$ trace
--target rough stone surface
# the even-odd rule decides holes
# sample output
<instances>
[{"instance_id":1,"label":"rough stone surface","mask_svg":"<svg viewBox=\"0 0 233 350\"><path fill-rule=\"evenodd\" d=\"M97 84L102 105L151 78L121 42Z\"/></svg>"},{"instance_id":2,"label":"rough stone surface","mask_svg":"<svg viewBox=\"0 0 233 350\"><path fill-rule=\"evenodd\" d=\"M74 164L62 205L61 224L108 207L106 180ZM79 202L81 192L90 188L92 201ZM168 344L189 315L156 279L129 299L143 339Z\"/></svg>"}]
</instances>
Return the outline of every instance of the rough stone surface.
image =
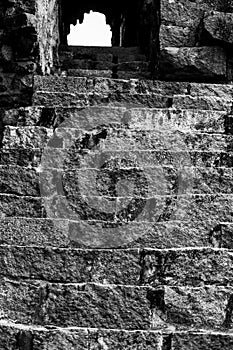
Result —
<instances>
[{"instance_id":1,"label":"rough stone surface","mask_svg":"<svg viewBox=\"0 0 233 350\"><path fill-rule=\"evenodd\" d=\"M224 43L229 45L233 45L233 14L231 13L213 12L204 18L204 28L208 33L214 40L218 40Z\"/></svg>"},{"instance_id":2,"label":"rough stone surface","mask_svg":"<svg viewBox=\"0 0 233 350\"><path fill-rule=\"evenodd\" d=\"M233 110L232 106L233 86L232 24L233 6L230 0L165 0L119 1L110 5L104 0L92 1L18 0L5 0L0 3L0 286L0 349L5 350L206 350L232 349L233 274L232 269L233 250L232 229ZM70 25L83 20L84 13L92 10L104 13L112 31L112 47L67 47L67 41Z\"/></svg>"},{"instance_id":3,"label":"rough stone surface","mask_svg":"<svg viewBox=\"0 0 233 350\"><path fill-rule=\"evenodd\" d=\"M222 81L226 80L227 73L226 58L226 54L223 48L215 47L181 48L171 47L167 47L161 50L161 74L165 79L170 80L189 80L190 74L194 77L196 81L206 82L207 81L213 82L216 81Z\"/></svg>"}]
</instances>

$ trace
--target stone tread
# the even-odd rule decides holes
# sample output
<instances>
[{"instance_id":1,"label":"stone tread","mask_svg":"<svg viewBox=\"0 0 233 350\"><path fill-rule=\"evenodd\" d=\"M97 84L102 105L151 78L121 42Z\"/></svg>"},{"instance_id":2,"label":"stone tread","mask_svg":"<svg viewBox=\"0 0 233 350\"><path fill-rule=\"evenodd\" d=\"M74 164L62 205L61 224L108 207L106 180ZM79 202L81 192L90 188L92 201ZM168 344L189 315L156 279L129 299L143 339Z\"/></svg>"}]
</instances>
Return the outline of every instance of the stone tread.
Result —
<instances>
[{"instance_id":1,"label":"stone tread","mask_svg":"<svg viewBox=\"0 0 233 350\"><path fill-rule=\"evenodd\" d=\"M233 344L232 333L199 331L173 331L169 329L161 331L149 330L130 331L118 329L88 328L76 327L70 328L38 326L28 326L24 324L15 323L9 320L1 320L0 325L1 342L0 343L2 350L9 350L10 346L13 349L18 347L33 346L34 350L51 349L88 350L93 350L97 349L101 346L108 346L108 349L113 350L117 349L122 350L160 350L162 346L167 346L169 343L174 349L185 350L192 350L194 345L198 349L208 350L210 346L214 349L228 350Z\"/></svg>"}]
</instances>

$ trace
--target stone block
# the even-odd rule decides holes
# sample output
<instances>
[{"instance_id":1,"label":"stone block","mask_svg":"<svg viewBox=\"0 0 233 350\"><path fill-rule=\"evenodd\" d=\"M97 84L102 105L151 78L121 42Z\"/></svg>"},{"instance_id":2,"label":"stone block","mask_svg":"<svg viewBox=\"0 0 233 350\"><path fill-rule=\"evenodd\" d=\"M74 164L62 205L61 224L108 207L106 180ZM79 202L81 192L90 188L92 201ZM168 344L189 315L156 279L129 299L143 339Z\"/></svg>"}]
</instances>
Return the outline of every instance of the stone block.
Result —
<instances>
[{"instance_id":1,"label":"stone block","mask_svg":"<svg viewBox=\"0 0 233 350\"><path fill-rule=\"evenodd\" d=\"M144 250L142 264L141 282L144 284L148 283L154 286L162 284L171 285L193 286L195 287L203 285L227 285L232 283L232 279L233 277L231 269L232 261L232 255L224 250L208 249L174 250L162 251Z\"/></svg>"},{"instance_id":2,"label":"stone block","mask_svg":"<svg viewBox=\"0 0 233 350\"><path fill-rule=\"evenodd\" d=\"M172 47L194 47L196 43L194 42L196 41L195 34L195 28L187 26L187 27L172 25L166 25L162 24L160 28L160 46L161 48Z\"/></svg>"},{"instance_id":3,"label":"stone block","mask_svg":"<svg viewBox=\"0 0 233 350\"><path fill-rule=\"evenodd\" d=\"M80 283L87 283L91 282L105 284L103 285L112 284L139 285L140 269L140 257L138 249L126 250L104 250L76 249L52 248L26 247L6 246L2 245L0 248L1 255L0 260L1 266L0 271L0 275L6 275L10 278L13 278L45 280L49 282Z\"/></svg>"},{"instance_id":4,"label":"stone block","mask_svg":"<svg viewBox=\"0 0 233 350\"><path fill-rule=\"evenodd\" d=\"M206 15L204 19L204 28L205 30L210 36L213 40L217 40L222 43L220 44L223 45L233 45L233 13L213 12L211 12Z\"/></svg>"},{"instance_id":5,"label":"stone block","mask_svg":"<svg viewBox=\"0 0 233 350\"><path fill-rule=\"evenodd\" d=\"M28 283L22 282L8 282L2 281L0 285L0 299L1 311L4 318L14 319L16 323L23 323L27 325L31 325L46 324L51 326L66 327L78 327L123 329L130 330L147 330L150 326L150 302L148 298L148 292L152 289L145 287L107 286L96 284L50 284L43 282Z\"/></svg>"},{"instance_id":6,"label":"stone block","mask_svg":"<svg viewBox=\"0 0 233 350\"><path fill-rule=\"evenodd\" d=\"M224 49L217 47L206 47L184 48L179 48L171 47L169 48L164 48L161 52L160 64L161 72L161 76L163 79L178 80L189 80L203 82L219 81L219 82L227 80L226 55Z\"/></svg>"},{"instance_id":7,"label":"stone block","mask_svg":"<svg viewBox=\"0 0 233 350\"><path fill-rule=\"evenodd\" d=\"M162 327L168 324L175 326L177 330L187 330L191 328L206 330L218 330L220 329L228 331L232 330L232 325L229 319L229 307L232 297L232 287L210 286L201 287L178 286L174 287L165 287L156 291L151 293L151 298L155 300L154 309L154 326L153 323L153 315L152 318L152 328L157 328L159 323Z\"/></svg>"},{"instance_id":8,"label":"stone block","mask_svg":"<svg viewBox=\"0 0 233 350\"><path fill-rule=\"evenodd\" d=\"M206 332L185 332L181 333L177 332L174 336L172 342L174 350L197 350L201 349L204 350L208 350L211 346L211 349L216 350L220 349L225 350L230 349L233 345L233 338L231 334L225 334L220 332L215 334Z\"/></svg>"}]
</instances>

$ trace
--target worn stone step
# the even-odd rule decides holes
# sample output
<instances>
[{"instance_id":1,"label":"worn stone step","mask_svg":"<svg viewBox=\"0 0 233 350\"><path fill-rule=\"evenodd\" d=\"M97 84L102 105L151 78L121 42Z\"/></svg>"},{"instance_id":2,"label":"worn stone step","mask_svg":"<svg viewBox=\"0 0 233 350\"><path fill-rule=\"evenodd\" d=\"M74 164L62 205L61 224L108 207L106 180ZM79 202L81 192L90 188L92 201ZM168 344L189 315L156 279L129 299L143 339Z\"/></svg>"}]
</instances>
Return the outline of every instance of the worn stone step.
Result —
<instances>
[{"instance_id":1,"label":"worn stone step","mask_svg":"<svg viewBox=\"0 0 233 350\"><path fill-rule=\"evenodd\" d=\"M232 116L223 111L212 111L204 110L184 109L166 108L162 109L150 108L131 108L121 107L95 106L84 109L75 107L53 107L49 108L37 106L14 109L9 109L2 112L3 125L20 126L41 126L51 128L61 127L70 123L70 126L89 130L101 124L108 125L106 124L122 123L131 129L142 130L157 130L166 127L181 131L192 130L214 133L223 133L228 134L233 133L233 120Z\"/></svg>"},{"instance_id":2,"label":"worn stone step","mask_svg":"<svg viewBox=\"0 0 233 350\"><path fill-rule=\"evenodd\" d=\"M144 331L130 331L118 329L111 330L91 328L80 328L76 327L72 328L29 326L22 324L16 324L11 321L6 320L2 320L0 324L0 344L2 350L9 350L9 343L13 348L17 348L19 344L31 346L36 350L47 349L58 349L58 348L74 350L93 350L101 346L108 346L109 349L130 350L160 350L162 346L166 346L170 343L175 349L186 350L193 350L193 345L198 349L208 350L210 346L214 349L230 350L233 343L232 334L225 332L197 331L172 331L168 329L163 331L150 330Z\"/></svg>"},{"instance_id":3,"label":"worn stone step","mask_svg":"<svg viewBox=\"0 0 233 350\"><path fill-rule=\"evenodd\" d=\"M73 92L73 93L65 92L57 92L37 91L33 97L33 105L42 105L47 107L58 106L65 106L70 107L74 106L83 108L86 107L101 105L103 106L136 107L163 108L167 108L172 106L172 101L170 97L153 94L147 95L149 94L110 93L90 93L86 94ZM224 110L222 103L218 108Z\"/></svg>"},{"instance_id":4,"label":"worn stone step","mask_svg":"<svg viewBox=\"0 0 233 350\"><path fill-rule=\"evenodd\" d=\"M184 194L186 195L159 196L148 198L140 196L124 196L120 197L98 196L77 196L77 186L69 184L66 196L56 195L51 198L43 198L27 196L21 196L1 194L0 213L1 217L18 217L37 218L68 219L74 221L71 231L77 235L79 231L83 232L84 241L90 242L90 235L92 235L94 244L96 239L97 244L105 244L108 239L104 231L104 225L111 228L126 226L127 230L135 229L134 225L138 224L138 231L143 232L144 223L152 223L172 221L186 222L195 221L216 220L216 210L218 213L217 222L232 222L232 204L233 200L232 195L211 195L207 194L199 195ZM75 189L76 193L72 194Z\"/></svg>"},{"instance_id":5,"label":"worn stone step","mask_svg":"<svg viewBox=\"0 0 233 350\"><path fill-rule=\"evenodd\" d=\"M18 345L23 346L27 345L32 347L36 350L47 349L57 349L59 348L73 350L93 350L99 347L107 346L112 350L116 349L123 350L160 350L162 346L172 345L174 349L187 350L193 350L193 345L198 349L208 350L210 346L214 349L230 350L233 344L232 334L226 332L196 331L172 331L168 329L156 331L157 330L135 331L131 331L116 329L112 330L92 328L69 328L37 326L29 326L22 324L17 324L9 320L1 320L0 325L0 344L2 350L8 350L11 345L13 349L18 347Z\"/></svg>"},{"instance_id":6,"label":"worn stone step","mask_svg":"<svg viewBox=\"0 0 233 350\"><path fill-rule=\"evenodd\" d=\"M100 237L99 247L106 248L124 247L139 248L149 247L159 249L193 247L191 248L204 247L210 247L233 249L233 242L232 238L233 224L219 220L216 215L215 218L204 221L198 218L189 222L185 221L180 222L172 220L165 222L157 222L152 225L149 223L131 223L124 227L128 237L123 241L114 242L114 237L112 240L112 247L109 241L106 247L101 240L102 230L98 222L96 224L96 233L92 225L89 226L91 232L95 232L96 236ZM82 248L93 247L93 239L85 240L84 234L79 237L74 233L72 235L72 230L73 222L66 219L30 218L32 217L24 218L6 217L1 219L0 226L0 241L2 245L30 246L47 247L56 247L67 248L78 247ZM140 231L135 235L138 226ZM105 234L109 231L105 229ZM114 236L117 231L113 231Z\"/></svg>"},{"instance_id":7,"label":"worn stone step","mask_svg":"<svg viewBox=\"0 0 233 350\"><path fill-rule=\"evenodd\" d=\"M69 60L63 61L62 66L62 70L75 69L81 69L85 70L89 69L94 70L111 70L111 72L114 65L111 61L99 61L88 59L72 59L74 60Z\"/></svg>"},{"instance_id":8,"label":"worn stone step","mask_svg":"<svg viewBox=\"0 0 233 350\"><path fill-rule=\"evenodd\" d=\"M112 70L107 70L101 69L103 70L89 69L75 69L77 68L72 69L68 69L64 71L64 75L68 76L79 77L101 77L121 79L151 79L151 73L147 71L137 71L139 72L131 71L120 71L116 69L114 66ZM116 70L116 72L113 71Z\"/></svg>"},{"instance_id":9,"label":"worn stone step","mask_svg":"<svg viewBox=\"0 0 233 350\"><path fill-rule=\"evenodd\" d=\"M71 92L61 92L43 91L39 90L33 94L33 105L42 105L47 107L58 106L68 106L87 107L99 105L107 106L134 107L162 108L193 109L225 111L227 113L231 113L231 99L227 100L220 98L205 97L201 98L195 97L190 97L185 95L175 96L164 95L153 93L148 94L142 93L127 93L113 92L111 93L107 92L101 93L97 92L89 93L78 93L74 90Z\"/></svg>"},{"instance_id":10,"label":"worn stone step","mask_svg":"<svg viewBox=\"0 0 233 350\"><path fill-rule=\"evenodd\" d=\"M96 168L80 167L74 164L64 166L60 165L60 169L50 168L42 161L40 168L28 168L16 166L0 166L0 179L1 177L0 190L0 194L14 194L20 196L29 196L33 197L46 196L51 196L55 194L63 194L68 183L72 180L75 185L81 191L82 195L97 195L102 193L111 198L112 190L109 184L109 177L112 171L105 172L93 162ZM121 164L113 170L119 173L130 172L129 179L134 189L136 185L136 179L140 171L143 175L146 182L140 182L140 190L147 199L159 195L171 195L177 193L178 190L180 194L231 194L233 190L232 178L233 174L232 168L224 168L210 167L206 168L178 165L162 167L161 165L152 164L151 166L144 166L143 161L137 166L132 166ZM132 188L129 186L124 189L124 195L128 196L132 195ZM120 198L123 194L123 188L119 187L116 193ZM177 188L175 185L178 180ZM131 175L134 171L135 175Z\"/></svg>"},{"instance_id":11,"label":"worn stone step","mask_svg":"<svg viewBox=\"0 0 233 350\"><path fill-rule=\"evenodd\" d=\"M72 66L74 62L78 60L78 61L82 60L83 62L85 61L100 62L105 62L107 65L125 62L131 62L138 61L147 62L147 58L144 54L131 52L120 52L120 54L115 54L111 52L102 53L97 51L88 53L77 52L67 51L60 51L59 56L60 63L63 68L64 66L68 67Z\"/></svg>"},{"instance_id":12,"label":"worn stone step","mask_svg":"<svg viewBox=\"0 0 233 350\"><path fill-rule=\"evenodd\" d=\"M141 54L141 51L139 47L116 47L118 46L113 47L95 46L70 46L67 48L66 46L66 51L71 52L75 55L86 55L105 54L110 54L118 56L129 54L134 55ZM62 51L62 46L61 49Z\"/></svg>"},{"instance_id":13,"label":"worn stone step","mask_svg":"<svg viewBox=\"0 0 233 350\"><path fill-rule=\"evenodd\" d=\"M9 350L11 345L12 349L31 347L35 350L48 349L93 350L101 346L108 346L109 349L130 350L133 348L136 350L144 349L149 350L160 350L160 345L164 343L165 344L169 336L158 331L149 330L147 331L130 331L118 329L114 329L110 330L106 329L88 328L83 328L75 327L71 328L44 326L28 326L24 324L15 323L9 320L1 320L0 325L0 342L1 350ZM231 337L226 335L221 337L225 344L231 344ZM218 339L217 337L212 339L215 343Z\"/></svg>"},{"instance_id":14,"label":"worn stone step","mask_svg":"<svg viewBox=\"0 0 233 350\"><path fill-rule=\"evenodd\" d=\"M35 75L34 81L35 83L35 91L68 92L78 91L80 93L94 92L108 93L112 92L139 93L153 93L171 96L176 95L187 95L191 97L195 97L202 98L206 96L218 99L219 98L227 100L231 100L233 92L233 85L227 84L214 84L179 82L170 82L146 80L139 80L137 79L133 81L121 79L98 78L94 79L81 77L73 77L49 76L41 76Z\"/></svg>"},{"instance_id":15,"label":"worn stone step","mask_svg":"<svg viewBox=\"0 0 233 350\"><path fill-rule=\"evenodd\" d=\"M139 73L143 71L143 72L147 72L149 69L149 63L147 62L139 61L135 61L125 62L115 63L103 61L95 61L88 59L89 60L81 59L75 59L71 61L64 61L62 65L62 69L64 70L75 69L81 69L102 70L106 70L106 69L118 71L126 72L130 71Z\"/></svg>"},{"instance_id":16,"label":"worn stone step","mask_svg":"<svg viewBox=\"0 0 233 350\"><path fill-rule=\"evenodd\" d=\"M92 78L95 77L99 77L112 78L112 70L108 70L100 69L102 70L92 69L69 69L64 72L64 73L66 76L83 77L88 77Z\"/></svg>"},{"instance_id":17,"label":"worn stone step","mask_svg":"<svg viewBox=\"0 0 233 350\"><path fill-rule=\"evenodd\" d=\"M133 130L121 128L116 125L110 125L103 128L98 132L99 129L89 132L82 129L72 128L59 128L54 132L49 128L29 126L27 127L20 127L6 126L4 132L2 142L2 149L21 148L34 148L59 149L67 149L76 147L76 151L80 153L80 149L91 151L90 154L96 155L106 152L122 152L127 149L128 152L143 151L151 152L152 151L158 151L162 152L164 149L168 152L186 152L187 156L190 151L214 152L215 150L219 152L233 152L233 136L219 133L202 133L189 131L181 133L179 130L171 130L166 133L166 129L161 131L151 130ZM87 137L89 141L94 139L93 143L88 142L85 146L81 146L76 142L86 140ZM68 155L72 160L72 154Z\"/></svg>"},{"instance_id":18,"label":"worn stone step","mask_svg":"<svg viewBox=\"0 0 233 350\"><path fill-rule=\"evenodd\" d=\"M231 209L233 200L232 195L197 195L159 196L151 198L137 197L129 196L113 198L102 196L78 196L73 193L74 187L77 192L78 187L74 186L66 191L69 193L65 196L55 196L52 198L44 198L43 203L40 208L34 206L34 210L26 208L12 212L9 202L4 201L4 195L1 195L2 201L2 212L8 214L7 216L22 216L20 213L26 212L24 216L28 216L31 211L33 217L41 217L41 212L46 212L48 218L63 219L68 219L74 221L71 231L78 236L80 230L83 234L84 240L90 240L90 235L92 235L94 244L96 239L98 244L102 240L104 245L109 238L105 234L104 225L111 228L109 234L114 231L114 227L122 227L126 225L127 230L133 229L138 222L138 233L143 232L143 224L147 223L166 222L170 220L182 222L185 221L189 222L193 220L196 221L215 220L217 209L219 222L232 222L232 214ZM20 202L24 203L28 206L28 198L20 197ZM116 239L121 241L120 233L123 235L122 229Z\"/></svg>"},{"instance_id":19,"label":"worn stone step","mask_svg":"<svg viewBox=\"0 0 233 350\"><path fill-rule=\"evenodd\" d=\"M81 327L100 328L134 330L146 330L150 328L151 320L151 302L148 297L151 287L119 286L92 284L63 284L59 283L51 284L43 282L32 282L10 281L5 279L0 282L0 302L2 313L2 317L12 319L17 323L24 323L28 325L49 325L63 327Z\"/></svg>"},{"instance_id":20,"label":"worn stone step","mask_svg":"<svg viewBox=\"0 0 233 350\"><path fill-rule=\"evenodd\" d=\"M58 283L54 284L39 282L27 282L2 280L0 284L0 303L3 317L13 319L17 323L24 323L28 325L42 325L64 327L114 328L129 330L142 330L167 328L172 326L179 330L187 330L191 328L197 330L222 330L226 332L233 330L228 318L227 306L232 298L233 288L229 286L202 286L198 287L184 286L163 286L158 288L144 287L94 284L66 284Z\"/></svg>"},{"instance_id":21,"label":"worn stone step","mask_svg":"<svg viewBox=\"0 0 233 350\"><path fill-rule=\"evenodd\" d=\"M119 79L152 79L151 73L149 71L145 71L141 70L142 71L137 71L117 70L116 76L118 80Z\"/></svg>"},{"instance_id":22,"label":"worn stone step","mask_svg":"<svg viewBox=\"0 0 233 350\"><path fill-rule=\"evenodd\" d=\"M204 168L207 167L220 167L229 168L233 167L233 152L223 152L215 150L213 151L189 151L189 157L187 157L187 152L173 152L165 150L161 151L152 150L147 152L135 151L127 152L129 151L109 152L104 153L104 157L108 159L113 155L118 158L126 158L130 156L135 161L143 156L145 164L151 164L151 160L157 162L162 166L171 166L177 164L177 160L181 159L183 166L196 166ZM14 148L8 148L0 149L0 165L14 165L26 167L40 167L43 156L44 165L50 168L59 169L61 168L60 159L64 159L67 152L66 150L58 149L49 150L45 151L44 148L31 148L18 147ZM50 151L50 157L46 157L46 162L45 159L48 151Z\"/></svg>"},{"instance_id":23,"label":"worn stone step","mask_svg":"<svg viewBox=\"0 0 233 350\"><path fill-rule=\"evenodd\" d=\"M12 279L35 280L39 280L48 282L71 283L90 283L130 285L140 286L141 285L157 286L166 285L170 286L183 285L191 286L214 285L212 284L223 286L231 285L233 280L232 264L233 260L232 252L224 249L199 248L179 249L174 248L169 250L146 248L141 250L137 249L102 249L46 248L35 246L28 247L0 245L0 276Z\"/></svg>"}]
</instances>

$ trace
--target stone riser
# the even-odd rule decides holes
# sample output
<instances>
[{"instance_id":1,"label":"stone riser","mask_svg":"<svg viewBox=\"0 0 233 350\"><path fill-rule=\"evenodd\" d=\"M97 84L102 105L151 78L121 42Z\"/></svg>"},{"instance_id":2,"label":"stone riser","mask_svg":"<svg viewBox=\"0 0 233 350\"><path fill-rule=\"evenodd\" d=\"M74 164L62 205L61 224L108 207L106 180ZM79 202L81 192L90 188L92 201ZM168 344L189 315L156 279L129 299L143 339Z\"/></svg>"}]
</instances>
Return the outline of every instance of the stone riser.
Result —
<instances>
[{"instance_id":1,"label":"stone riser","mask_svg":"<svg viewBox=\"0 0 233 350\"><path fill-rule=\"evenodd\" d=\"M173 326L178 330L198 329L232 331L229 319L227 306L232 298L233 287L215 286L192 287L188 286L160 286L159 288L100 284L70 284L37 282L33 281L23 282L4 280L0 283L0 301L2 317L6 319L13 319L17 323L24 323L28 325L49 325L61 327L74 327L103 328L131 330L146 330L153 329L158 330Z\"/></svg>"},{"instance_id":2,"label":"stone riser","mask_svg":"<svg viewBox=\"0 0 233 350\"><path fill-rule=\"evenodd\" d=\"M233 249L233 242L232 238L233 224L228 222L224 223L219 221L218 216L211 220L205 221L197 220L189 222L185 221L179 222L175 221L161 222L151 224L147 223L136 223L128 224L125 228L129 238L122 246L125 247L148 247L162 249L168 248L203 247L215 247L220 248ZM66 219L58 219L60 220L41 218L23 218L9 217L1 219L0 228L0 239L2 244L7 245L13 245L47 247L59 247L63 248L78 247L86 248L90 246L92 241L86 242L82 242L82 235L78 238L73 232L73 227L78 224ZM101 227L98 222L94 226L87 223L83 222L91 232L101 234ZM133 236L134 231L139 228L141 231L137 238Z\"/></svg>"},{"instance_id":3,"label":"stone riser","mask_svg":"<svg viewBox=\"0 0 233 350\"><path fill-rule=\"evenodd\" d=\"M204 97L195 97L183 95L177 95L169 96L156 94L128 93L101 93L97 92L85 93L76 93L75 90L72 92L65 92L57 91L53 92L40 90L35 93L33 99L33 105L51 107L55 106L70 107L76 107L80 108L100 105L105 106L135 108L139 107L156 108L192 109L220 111L224 111L227 113L231 112L232 101L231 98L225 99L214 97L202 96Z\"/></svg>"},{"instance_id":4,"label":"stone riser","mask_svg":"<svg viewBox=\"0 0 233 350\"><path fill-rule=\"evenodd\" d=\"M37 197L44 196L48 197L58 194L62 195L70 180L82 191L82 195L91 196L98 196L103 190L107 200L107 196L112 197L110 190L107 192L109 178L109 174L102 174L100 169L92 169L78 168L75 163L72 171L72 162L67 170L63 169L44 169L39 172L36 169L13 166L0 166L0 176L1 180L0 187L0 194L14 194L20 196L26 196ZM150 166L148 158L148 167L145 167L145 159L144 162L144 172L147 182L145 189L146 193L146 198L162 195L172 195L176 194L177 190L174 186L177 176L179 176L180 194L207 194L212 195L221 193L221 195L232 194L233 188L232 178L233 174L232 168L202 168L186 166L175 167L162 167L155 164ZM117 168L118 172L123 174L125 170L134 172L142 168L138 167L122 167ZM96 186L96 178L101 176L101 181L98 185L98 192ZM60 183L65 187L59 189ZM131 181L135 182L135 177L132 177ZM122 196L119 189L118 194L121 198ZM141 184L141 190L146 185ZM129 190L128 196L130 196L130 187Z\"/></svg>"},{"instance_id":5,"label":"stone riser","mask_svg":"<svg viewBox=\"0 0 233 350\"><path fill-rule=\"evenodd\" d=\"M31 327L21 324L15 324L9 321L3 320L0 325L0 344L2 350L9 350L9 345L13 348L22 347L33 347L34 350L49 349L57 349L82 350L95 350L102 346L107 346L111 350L119 349L120 350L145 350L160 350L162 346L171 346L175 349L184 350L193 350L193 345L198 349L208 350L210 346L214 349L228 350L233 344L232 334L217 332L213 334L210 332L184 332L164 330L163 332L150 330L148 331L130 331L117 329L113 330L100 329L76 328L71 329L61 328Z\"/></svg>"},{"instance_id":6,"label":"stone riser","mask_svg":"<svg viewBox=\"0 0 233 350\"><path fill-rule=\"evenodd\" d=\"M88 145L83 148L79 145L78 141L82 142L89 134L91 139L93 133L75 128L59 128L54 134L52 129L41 127L16 127L6 126L4 132L2 142L2 150L13 149L18 147L31 149L38 148L44 148L46 162L52 153L61 150L74 150L77 152L88 150L90 154L96 155L96 153L105 153L123 152L127 149L128 152L150 152L163 152L164 148L168 153L176 152L178 153L185 152L187 159L189 152L199 152L232 152L233 148L233 139L232 135L187 132L182 133L177 130L172 130L166 134L166 129L159 131L127 130L127 132L122 128L114 127L110 125L103 128L106 132L106 137L95 144L91 146ZM68 162L73 158L70 152Z\"/></svg>"},{"instance_id":7,"label":"stone riser","mask_svg":"<svg viewBox=\"0 0 233 350\"><path fill-rule=\"evenodd\" d=\"M20 280L30 279L56 283L89 283L130 285L139 286L141 285L154 287L163 285L172 286L181 285L186 286L200 287L204 285L214 285L224 286L231 285L233 281L233 273L231 267L233 262L232 251L227 251L224 249L199 248L179 249L174 248L169 250L147 248L137 249L84 249L29 246L0 245L0 276Z\"/></svg>"},{"instance_id":8,"label":"stone riser","mask_svg":"<svg viewBox=\"0 0 233 350\"><path fill-rule=\"evenodd\" d=\"M156 130L168 127L173 130L188 131L193 131L213 133L233 133L233 120L232 116L223 111L213 111L203 110L166 108L162 109L148 108L105 107L99 107L98 106L84 109L72 107L62 108L31 107L8 110L1 114L4 125L25 127L28 126L41 126L51 128L61 127L65 125L82 129L90 129L100 125L114 124L114 123L127 125L131 130Z\"/></svg>"},{"instance_id":9,"label":"stone riser","mask_svg":"<svg viewBox=\"0 0 233 350\"><path fill-rule=\"evenodd\" d=\"M83 77L70 77L70 78L58 76L34 76L34 91L63 92L73 92L77 89L79 93L98 92L103 93L107 92L109 93L113 92L130 93L152 93L166 95L189 95L192 97L201 97L206 96L218 98L231 99L232 95L233 87L231 84L201 84L189 82L173 82L142 80L136 79L135 81L125 80L117 80L104 78L90 79Z\"/></svg>"}]
</instances>

